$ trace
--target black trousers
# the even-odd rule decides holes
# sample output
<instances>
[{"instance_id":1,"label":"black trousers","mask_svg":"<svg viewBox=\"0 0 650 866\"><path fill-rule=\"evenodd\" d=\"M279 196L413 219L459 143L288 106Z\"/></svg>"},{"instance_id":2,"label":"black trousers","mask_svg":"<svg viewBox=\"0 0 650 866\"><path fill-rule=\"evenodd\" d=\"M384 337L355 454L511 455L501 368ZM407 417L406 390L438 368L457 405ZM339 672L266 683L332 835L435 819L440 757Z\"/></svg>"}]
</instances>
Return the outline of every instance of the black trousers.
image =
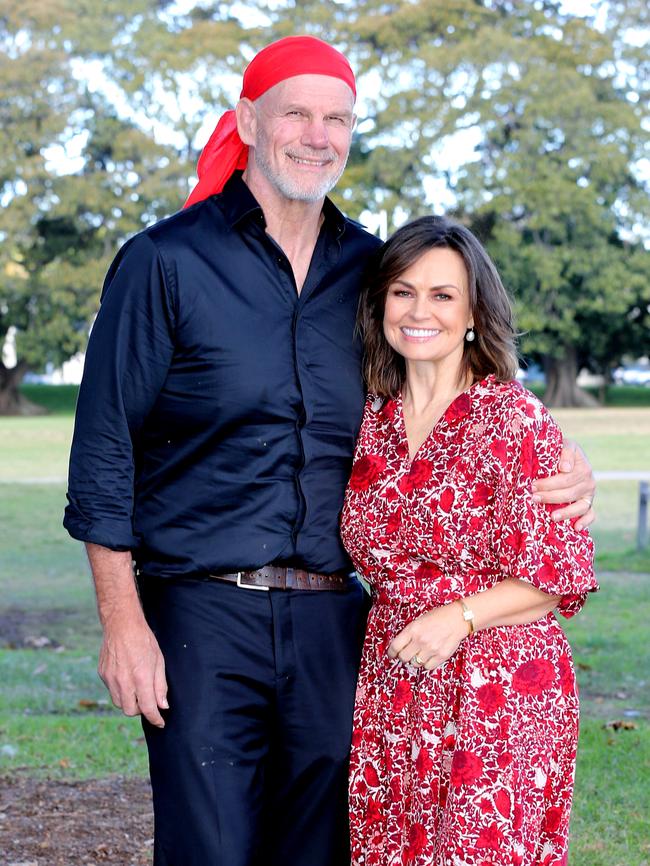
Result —
<instances>
[{"instance_id":1,"label":"black trousers","mask_svg":"<svg viewBox=\"0 0 650 866\"><path fill-rule=\"evenodd\" d=\"M154 866L349 866L347 772L356 677L369 601L363 588L355 580L348 591L257 591L210 579L156 580L144 577L140 587L144 610L165 657L170 703L164 730L143 723L149 752L155 821Z\"/></svg>"}]
</instances>

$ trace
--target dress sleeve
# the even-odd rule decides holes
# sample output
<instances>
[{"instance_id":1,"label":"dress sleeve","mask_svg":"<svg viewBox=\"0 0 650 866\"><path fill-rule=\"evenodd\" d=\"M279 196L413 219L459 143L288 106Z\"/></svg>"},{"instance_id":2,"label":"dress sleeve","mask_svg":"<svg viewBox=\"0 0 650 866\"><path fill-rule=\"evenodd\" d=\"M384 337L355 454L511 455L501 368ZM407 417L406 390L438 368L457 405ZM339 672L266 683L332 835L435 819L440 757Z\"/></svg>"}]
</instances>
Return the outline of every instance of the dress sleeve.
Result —
<instances>
[{"instance_id":1,"label":"dress sleeve","mask_svg":"<svg viewBox=\"0 0 650 866\"><path fill-rule=\"evenodd\" d=\"M584 604L587 593L598 589L593 567L593 542L587 530L577 531L569 520L554 522L549 515L557 507L535 502L532 497L532 481L556 474L562 445L562 433L544 406L531 395L518 398L512 410L504 413L502 439L492 443L492 451L500 456L503 466L503 482L496 494L495 521L493 542L504 577L522 579L550 594L562 596L558 609L566 618L575 615Z\"/></svg>"},{"instance_id":2,"label":"dress sleeve","mask_svg":"<svg viewBox=\"0 0 650 866\"><path fill-rule=\"evenodd\" d=\"M164 383L173 353L174 305L165 270L156 246L146 235L138 235L121 249L106 277L100 309L92 329L85 358L84 373L78 399L70 461L68 495L64 526L75 539L99 544L113 550L135 550L139 544L133 528L134 472L139 432Z\"/></svg>"}]
</instances>

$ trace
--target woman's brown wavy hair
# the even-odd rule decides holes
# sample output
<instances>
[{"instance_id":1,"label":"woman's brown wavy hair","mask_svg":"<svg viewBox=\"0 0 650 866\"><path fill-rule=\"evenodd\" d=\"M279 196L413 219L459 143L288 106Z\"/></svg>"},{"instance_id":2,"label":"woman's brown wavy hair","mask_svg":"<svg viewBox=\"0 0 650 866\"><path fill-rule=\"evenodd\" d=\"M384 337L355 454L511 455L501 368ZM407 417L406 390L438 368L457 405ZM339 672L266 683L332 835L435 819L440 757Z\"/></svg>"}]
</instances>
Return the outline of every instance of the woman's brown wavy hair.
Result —
<instances>
[{"instance_id":1,"label":"woman's brown wavy hair","mask_svg":"<svg viewBox=\"0 0 650 866\"><path fill-rule=\"evenodd\" d=\"M424 253L433 248L448 248L456 251L463 259L468 277L470 309L473 317L476 337L473 342L465 342L459 381L464 381L468 373L475 382L493 373L498 381L510 381L515 377L518 367L512 305L495 266L479 241L466 227L441 216L425 216L408 223L396 231L379 250L370 266L360 298L357 325L363 338L365 353L364 372L369 392L382 397L395 397L404 383L406 369L404 359L389 344L384 336L383 323L385 304L389 286Z\"/></svg>"}]
</instances>

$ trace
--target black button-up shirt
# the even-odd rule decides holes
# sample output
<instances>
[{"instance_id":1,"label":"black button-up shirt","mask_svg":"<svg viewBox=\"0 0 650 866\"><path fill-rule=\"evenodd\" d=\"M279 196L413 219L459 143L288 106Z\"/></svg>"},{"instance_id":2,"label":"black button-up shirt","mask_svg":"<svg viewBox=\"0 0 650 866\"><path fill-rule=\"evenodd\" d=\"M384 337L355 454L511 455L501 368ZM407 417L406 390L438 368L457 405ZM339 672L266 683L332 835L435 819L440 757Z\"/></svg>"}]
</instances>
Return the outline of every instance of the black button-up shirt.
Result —
<instances>
[{"instance_id":1,"label":"black button-up shirt","mask_svg":"<svg viewBox=\"0 0 650 866\"><path fill-rule=\"evenodd\" d=\"M245 570L276 562L326 573L350 566L338 534L338 520L363 404L359 340L353 334L361 270L379 241L325 201L325 218L302 292L298 295L290 263L279 246L267 235L262 210L238 174L222 192L135 235L120 251L107 276L100 309L90 337L78 403L70 467L68 501L64 524L73 537L117 550L131 550L142 571L160 576Z\"/></svg>"}]
</instances>

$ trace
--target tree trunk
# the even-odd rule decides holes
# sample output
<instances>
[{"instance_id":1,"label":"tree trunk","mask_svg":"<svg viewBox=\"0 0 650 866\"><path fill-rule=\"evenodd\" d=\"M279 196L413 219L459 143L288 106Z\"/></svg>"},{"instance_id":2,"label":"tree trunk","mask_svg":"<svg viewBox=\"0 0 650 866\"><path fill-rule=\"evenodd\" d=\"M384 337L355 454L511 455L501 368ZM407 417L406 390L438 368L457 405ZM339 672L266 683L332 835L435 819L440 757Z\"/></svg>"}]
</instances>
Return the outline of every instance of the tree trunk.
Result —
<instances>
[{"instance_id":1,"label":"tree trunk","mask_svg":"<svg viewBox=\"0 0 650 866\"><path fill-rule=\"evenodd\" d=\"M606 402L608 389L613 383L613 374L612 376L613 368L610 366L606 366L602 375L602 382L598 390L598 400L600 405L604 406Z\"/></svg>"},{"instance_id":2,"label":"tree trunk","mask_svg":"<svg viewBox=\"0 0 650 866\"><path fill-rule=\"evenodd\" d=\"M46 414L47 410L24 397L19 391L19 387L29 367L23 362L19 362L14 368L7 368L0 361L0 416L17 415L33 415Z\"/></svg>"},{"instance_id":3,"label":"tree trunk","mask_svg":"<svg viewBox=\"0 0 650 866\"><path fill-rule=\"evenodd\" d=\"M557 358L549 356L544 356L544 367L546 379L546 388L543 399L546 406L553 407L595 407L599 405L597 400L593 396L579 388L576 381L578 373L577 362L577 353L573 347L565 347L565 352L563 358Z\"/></svg>"}]
</instances>

